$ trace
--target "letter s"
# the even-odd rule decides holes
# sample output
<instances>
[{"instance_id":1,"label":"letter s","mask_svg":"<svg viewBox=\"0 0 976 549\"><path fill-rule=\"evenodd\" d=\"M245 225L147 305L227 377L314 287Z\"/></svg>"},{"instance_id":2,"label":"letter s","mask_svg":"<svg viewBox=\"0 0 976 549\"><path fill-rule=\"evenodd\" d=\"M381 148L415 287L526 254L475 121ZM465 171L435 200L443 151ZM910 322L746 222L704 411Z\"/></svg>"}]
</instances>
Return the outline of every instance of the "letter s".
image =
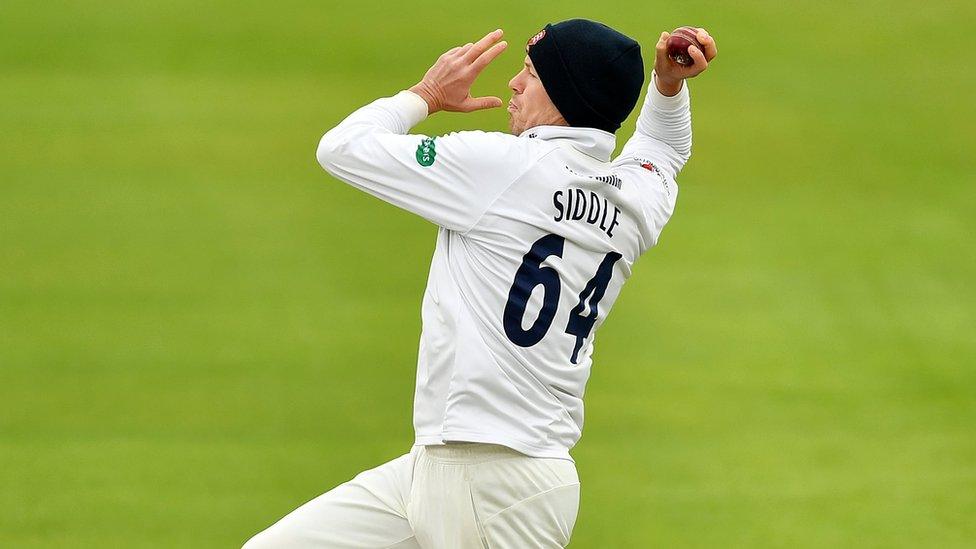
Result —
<instances>
[{"instance_id":1,"label":"letter s","mask_svg":"<svg viewBox=\"0 0 976 549\"><path fill-rule=\"evenodd\" d=\"M555 222L561 221L563 217L563 208L562 204L559 200L563 193L561 190L557 191L553 194L553 203L557 210L558 216L554 217Z\"/></svg>"}]
</instances>

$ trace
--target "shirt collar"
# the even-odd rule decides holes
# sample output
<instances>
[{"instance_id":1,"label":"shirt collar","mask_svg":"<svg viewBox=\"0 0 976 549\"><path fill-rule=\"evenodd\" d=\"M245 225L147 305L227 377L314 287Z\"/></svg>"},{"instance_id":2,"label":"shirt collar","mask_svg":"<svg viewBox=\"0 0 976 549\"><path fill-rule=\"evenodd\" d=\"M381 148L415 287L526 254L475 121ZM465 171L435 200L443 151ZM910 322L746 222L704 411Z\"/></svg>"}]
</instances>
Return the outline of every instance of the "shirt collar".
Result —
<instances>
[{"instance_id":1,"label":"shirt collar","mask_svg":"<svg viewBox=\"0 0 976 549\"><path fill-rule=\"evenodd\" d=\"M535 138L545 140L551 140L561 145L563 144L571 146L581 152L604 162L609 162L612 153L616 146L615 135L605 131L594 128L571 127L565 126L547 126L543 125L528 129L521 133L518 137L527 138Z\"/></svg>"}]
</instances>

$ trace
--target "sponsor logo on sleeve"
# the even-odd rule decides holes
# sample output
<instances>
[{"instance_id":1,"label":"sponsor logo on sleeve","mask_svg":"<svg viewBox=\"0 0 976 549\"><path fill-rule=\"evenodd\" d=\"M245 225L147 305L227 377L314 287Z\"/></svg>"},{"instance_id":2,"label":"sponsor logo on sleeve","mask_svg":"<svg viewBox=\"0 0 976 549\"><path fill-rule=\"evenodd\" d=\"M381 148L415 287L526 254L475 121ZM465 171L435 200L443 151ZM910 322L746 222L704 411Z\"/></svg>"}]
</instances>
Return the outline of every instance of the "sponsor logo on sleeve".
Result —
<instances>
[{"instance_id":1,"label":"sponsor logo on sleeve","mask_svg":"<svg viewBox=\"0 0 976 549\"><path fill-rule=\"evenodd\" d=\"M436 137L431 138L424 138L418 146L416 152L416 160L421 166L428 167L432 165L435 161L436 156L435 141Z\"/></svg>"},{"instance_id":2,"label":"sponsor logo on sleeve","mask_svg":"<svg viewBox=\"0 0 976 549\"><path fill-rule=\"evenodd\" d=\"M668 196L670 196L671 192L667 179L650 160L638 157L634 157L641 167L656 175L660 180Z\"/></svg>"}]
</instances>

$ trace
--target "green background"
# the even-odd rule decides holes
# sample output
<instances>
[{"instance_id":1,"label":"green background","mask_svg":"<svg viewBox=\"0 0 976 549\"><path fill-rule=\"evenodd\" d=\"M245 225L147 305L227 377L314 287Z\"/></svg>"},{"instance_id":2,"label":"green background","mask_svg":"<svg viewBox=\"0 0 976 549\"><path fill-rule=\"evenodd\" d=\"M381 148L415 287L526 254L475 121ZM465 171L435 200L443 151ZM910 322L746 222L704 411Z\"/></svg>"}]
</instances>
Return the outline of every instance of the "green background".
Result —
<instances>
[{"instance_id":1,"label":"green background","mask_svg":"<svg viewBox=\"0 0 976 549\"><path fill-rule=\"evenodd\" d=\"M356 107L415 83L440 52L502 26L514 47L485 71L474 92L508 97L505 82L519 69L521 44L547 22L578 16L599 19L643 41L647 59L659 32L686 24L705 26L717 39L721 54L706 74L692 82L695 143L675 215L657 246L641 261L601 334L587 397L587 427L576 451L583 498L572 547L976 547L976 208L972 42L974 2L617 2L601 7L593 1L464 3L279 2L33 2L5 0L0 18L0 547L234 547L299 504L364 470L404 453L412 443L411 408L422 295L436 228L334 181L313 160L318 137ZM508 116L500 109L471 115L438 114L415 130L434 135L461 128L505 130Z\"/></svg>"}]
</instances>

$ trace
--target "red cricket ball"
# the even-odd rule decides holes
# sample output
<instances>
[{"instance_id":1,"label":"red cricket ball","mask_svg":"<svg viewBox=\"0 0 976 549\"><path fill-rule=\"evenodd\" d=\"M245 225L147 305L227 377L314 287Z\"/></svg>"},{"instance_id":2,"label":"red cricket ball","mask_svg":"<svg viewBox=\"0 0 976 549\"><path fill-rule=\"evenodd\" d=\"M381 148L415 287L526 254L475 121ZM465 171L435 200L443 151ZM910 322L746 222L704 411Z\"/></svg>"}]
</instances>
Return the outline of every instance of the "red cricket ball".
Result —
<instances>
[{"instance_id":1,"label":"red cricket ball","mask_svg":"<svg viewBox=\"0 0 976 549\"><path fill-rule=\"evenodd\" d=\"M675 29L671 34L666 43L667 53L670 58L681 66L690 66L694 64L694 60L688 52L689 46L693 45L702 50L702 45L697 39L697 29L689 26L685 26Z\"/></svg>"}]
</instances>

